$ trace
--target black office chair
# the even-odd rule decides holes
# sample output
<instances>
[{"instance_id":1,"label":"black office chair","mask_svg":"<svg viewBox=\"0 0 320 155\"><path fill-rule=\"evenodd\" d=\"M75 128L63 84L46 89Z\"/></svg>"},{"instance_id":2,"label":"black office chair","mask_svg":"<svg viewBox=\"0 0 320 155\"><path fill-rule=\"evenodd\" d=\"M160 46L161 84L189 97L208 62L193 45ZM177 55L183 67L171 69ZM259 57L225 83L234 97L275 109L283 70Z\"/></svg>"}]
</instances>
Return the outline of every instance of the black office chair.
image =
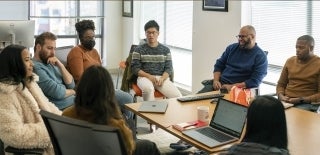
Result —
<instances>
[{"instance_id":1,"label":"black office chair","mask_svg":"<svg viewBox=\"0 0 320 155\"><path fill-rule=\"evenodd\" d=\"M67 63L67 57L69 53L74 46L72 45L68 45L70 46L66 46L58 47L56 49L55 55L66 67Z\"/></svg>"},{"instance_id":2,"label":"black office chair","mask_svg":"<svg viewBox=\"0 0 320 155\"><path fill-rule=\"evenodd\" d=\"M5 155L4 146L3 142L2 142L0 138L0 155Z\"/></svg>"},{"instance_id":3,"label":"black office chair","mask_svg":"<svg viewBox=\"0 0 320 155\"><path fill-rule=\"evenodd\" d=\"M126 154L126 150L121 136L117 128L109 127L106 125L96 125L85 121L79 120L57 115L46 111L41 110L40 113L43 119L46 126L52 142L54 149L56 155L70 155L74 154L79 155L98 154L103 155Z\"/></svg>"},{"instance_id":4,"label":"black office chair","mask_svg":"<svg viewBox=\"0 0 320 155\"><path fill-rule=\"evenodd\" d=\"M91 127L92 129L93 137L95 140L95 145L97 146L96 151L100 153L114 155L123 155L127 154L127 152L124 143L123 138L120 132L117 128L112 127L103 125L92 125Z\"/></svg>"}]
</instances>

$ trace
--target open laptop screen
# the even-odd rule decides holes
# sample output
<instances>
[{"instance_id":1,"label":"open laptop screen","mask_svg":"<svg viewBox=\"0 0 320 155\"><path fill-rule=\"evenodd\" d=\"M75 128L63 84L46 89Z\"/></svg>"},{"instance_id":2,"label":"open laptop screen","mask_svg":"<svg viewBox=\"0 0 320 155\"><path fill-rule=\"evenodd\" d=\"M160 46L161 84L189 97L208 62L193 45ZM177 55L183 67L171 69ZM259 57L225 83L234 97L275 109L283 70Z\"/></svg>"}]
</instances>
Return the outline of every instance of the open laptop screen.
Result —
<instances>
[{"instance_id":1,"label":"open laptop screen","mask_svg":"<svg viewBox=\"0 0 320 155\"><path fill-rule=\"evenodd\" d=\"M210 123L210 127L217 128L231 135L236 137L240 137L246 120L247 109L248 108L244 106L225 99L219 99L218 104L215 109L214 115Z\"/></svg>"}]
</instances>

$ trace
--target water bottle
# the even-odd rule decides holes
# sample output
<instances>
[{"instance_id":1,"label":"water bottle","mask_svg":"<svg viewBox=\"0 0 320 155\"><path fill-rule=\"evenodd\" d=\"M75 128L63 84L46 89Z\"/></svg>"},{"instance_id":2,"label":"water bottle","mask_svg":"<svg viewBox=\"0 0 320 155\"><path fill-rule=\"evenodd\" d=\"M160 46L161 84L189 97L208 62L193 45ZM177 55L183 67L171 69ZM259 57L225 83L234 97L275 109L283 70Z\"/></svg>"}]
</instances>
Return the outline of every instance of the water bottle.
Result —
<instances>
[{"instance_id":1,"label":"water bottle","mask_svg":"<svg viewBox=\"0 0 320 155\"><path fill-rule=\"evenodd\" d=\"M320 105L317 110L317 113L320 114Z\"/></svg>"}]
</instances>

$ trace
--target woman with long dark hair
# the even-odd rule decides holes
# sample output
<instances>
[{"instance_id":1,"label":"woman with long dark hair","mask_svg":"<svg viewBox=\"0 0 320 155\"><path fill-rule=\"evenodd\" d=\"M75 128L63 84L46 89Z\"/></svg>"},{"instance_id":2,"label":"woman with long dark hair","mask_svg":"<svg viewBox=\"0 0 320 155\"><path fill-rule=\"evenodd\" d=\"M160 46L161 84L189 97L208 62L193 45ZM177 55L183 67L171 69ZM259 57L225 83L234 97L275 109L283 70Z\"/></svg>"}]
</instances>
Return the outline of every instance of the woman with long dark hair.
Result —
<instances>
[{"instance_id":1,"label":"woman with long dark hair","mask_svg":"<svg viewBox=\"0 0 320 155\"><path fill-rule=\"evenodd\" d=\"M271 155L289 155L288 146L287 127L285 114L285 110L281 102L277 99L271 96L257 96L250 105L248 109L247 116L247 120L246 131L241 143L234 145L228 149L228 152L220 154L235 155L262 155L266 154Z\"/></svg>"},{"instance_id":2,"label":"woman with long dark hair","mask_svg":"<svg viewBox=\"0 0 320 155\"><path fill-rule=\"evenodd\" d=\"M38 76L33 73L33 65L30 54L26 47L18 45L9 45L3 49L0 55L0 117L0 139L7 145L18 148L41 148L45 149L44 154L48 154L53 155L54 153L48 133L39 113L40 109L45 110L60 115L61 111L52 103L48 100L36 82Z\"/></svg>"},{"instance_id":3,"label":"woman with long dark hair","mask_svg":"<svg viewBox=\"0 0 320 155\"><path fill-rule=\"evenodd\" d=\"M135 141L132 132L127 125L125 119L122 115L118 104L115 96L115 92L112 79L110 74L106 69L99 65L94 65L85 70L79 82L76 92L75 104L72 106L64 110L63 115L74 118L87 121L93 123L112 126L119 128L121 133L124 138L125 143L128 155L135 154L141 154L156 155L160 154L156 146L153 142L146 140L139 140Z\"/></svg>"}]
</instances>

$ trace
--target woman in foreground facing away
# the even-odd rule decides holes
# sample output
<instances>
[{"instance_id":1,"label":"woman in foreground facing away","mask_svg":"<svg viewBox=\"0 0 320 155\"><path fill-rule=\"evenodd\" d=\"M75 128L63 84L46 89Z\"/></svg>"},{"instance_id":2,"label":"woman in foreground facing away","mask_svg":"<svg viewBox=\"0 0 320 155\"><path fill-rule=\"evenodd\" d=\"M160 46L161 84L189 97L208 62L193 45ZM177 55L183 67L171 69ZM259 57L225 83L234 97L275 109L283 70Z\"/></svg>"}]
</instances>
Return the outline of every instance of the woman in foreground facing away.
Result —
<instances>
[{"instance_id":1,"label":"woman in foreground facing away","mask_svg":"<svg viewBox=\"0 0 320 155\"><path fill-rule=\"evenodd\" d=\"M277 99L271 96L257 96L250 105L248 109L247 115L247 119L246 132L243 139L241 143L234 145L227 149L227 151L220 154L221 155L289 155L289 152L287 146L288 145L287 128L285 113L285 110L281 102Z\"/></svg>"},{"instance_id":2,"label":"woman in foreground facing away","mask_svg":"<svg viewBox=\"0 0 320 155\"><path fill-rule=\"evenodd\" d=\"M0 138L4 143L6 147L8 145L17 148L31 149L34 148L41 148L45 149L44 155L48 154L53 155L54 153L47 130L39 113L40 109L56 114L61 115L61 111L52 103L48 100L36 82L37 77L33 72L33 64L29 52L26 47L18 45L9 45L3 49L0 55L0 122Z\"/></svg>"},{"instance_id":3,"label":"woman in foreground facing away","mask_svg":"<svg viewBox=\"0 0 320 155\"><path fill-rule=\"evenodd\" d=\"M139 155L158 155L160 154L155 143L147 140L134 140L135 138L126 123L124 116L122 116L120 109L115 96L115 91L112 79L109 73L106 69L99 65L94 65L86 69L83 74L79 82L77 87L76 92L75 104L68 108L63 111L63 115L97 124L107 125L119 128L122 135L124 139L127 152L130 155L134 154Z\"/></svg>"}]
</instances>

